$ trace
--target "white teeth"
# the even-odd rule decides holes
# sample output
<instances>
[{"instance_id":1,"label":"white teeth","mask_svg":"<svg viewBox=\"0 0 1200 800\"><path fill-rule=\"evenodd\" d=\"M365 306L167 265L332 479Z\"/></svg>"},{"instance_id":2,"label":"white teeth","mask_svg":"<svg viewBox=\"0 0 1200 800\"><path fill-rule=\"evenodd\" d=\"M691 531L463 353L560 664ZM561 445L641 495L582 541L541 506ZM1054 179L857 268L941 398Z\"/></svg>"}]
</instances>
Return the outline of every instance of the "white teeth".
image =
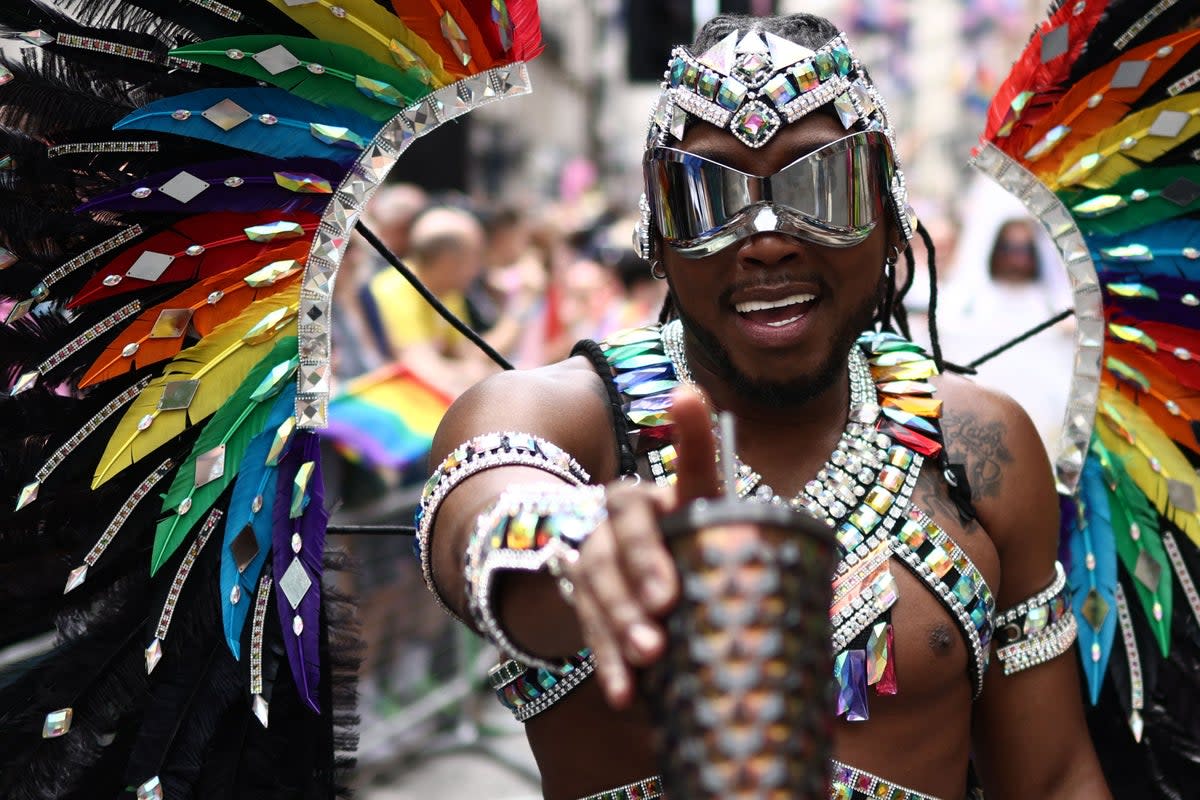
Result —
<instances>
[{"instance_id":1,"label":"white teeth","mask_svg":"<svg viewBox=\"0 0 1200 800\"><path fill-rule=\"evenodd\" d=\"M767 322L766 325L770 327L781 327L792 323L802 318L803 315L798 315L787 319L775 322Z\"/></svg>"},{"instance_id":2,"label":"white teeth","mask_svg":"<svg viewBox=\"0 0 1200 800\"><path fill-rule=\"evenodd\" d=\"M735 308L738 313L748 313L785 307L791 305L806 303L814 300L816 296L812 294L802 293L771 301L748 301L736 304Z\"/></svg>"}]
</instances>

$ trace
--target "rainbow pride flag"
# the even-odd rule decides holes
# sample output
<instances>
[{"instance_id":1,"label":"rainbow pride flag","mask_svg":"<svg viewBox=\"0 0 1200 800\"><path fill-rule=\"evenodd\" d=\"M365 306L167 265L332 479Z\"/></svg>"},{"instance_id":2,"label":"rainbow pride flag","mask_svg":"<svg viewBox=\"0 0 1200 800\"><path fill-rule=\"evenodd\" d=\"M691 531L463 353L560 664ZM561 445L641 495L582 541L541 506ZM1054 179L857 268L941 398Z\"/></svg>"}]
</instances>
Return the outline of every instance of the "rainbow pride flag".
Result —
<instances>
[{"instance_id":1,"label":"rainbow pride flag","mask_svg":"<svg viewBox=\"0 0 1200 800\"><path fill-rule=\"evenodd\" d=\"M366 374L348 383L344 392L330 402L327 430L323 433L347 459L371 468L402 470L426 456L437 426L451 402L450 398L428 385L409 369L399 364L392 364Z\"/></svg>"}]
</instances>

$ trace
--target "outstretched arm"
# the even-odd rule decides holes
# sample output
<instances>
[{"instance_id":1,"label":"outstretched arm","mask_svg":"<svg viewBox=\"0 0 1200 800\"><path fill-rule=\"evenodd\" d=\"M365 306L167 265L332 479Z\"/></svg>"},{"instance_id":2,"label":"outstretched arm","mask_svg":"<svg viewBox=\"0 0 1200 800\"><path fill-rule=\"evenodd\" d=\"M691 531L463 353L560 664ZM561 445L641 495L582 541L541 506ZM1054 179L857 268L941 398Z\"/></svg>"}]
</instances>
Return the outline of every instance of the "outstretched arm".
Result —
<instances>
[{"instance_id":1,"label":"outstretched arm","mask_svg":"<svg viewBox=\"0 0 1200 800\"><path fill-rule=\"evenodd\" d=\"M987 392L963 380L950 380L938 391L946 397L948 441L954 453L964 455L980 521L994 542L1000 558L1001 578L997 594L997 614L1001 613L1044 591L1055 581L1058 528L1058 502L1049 463L1037 433L1024 411L1007 397ZM1027 798L1104 800L1110 797L1085 725L1075 646L1047 662L1008 674L994 650L973 721L975 755L989 800Z\"/></svg>"}]
</instances>

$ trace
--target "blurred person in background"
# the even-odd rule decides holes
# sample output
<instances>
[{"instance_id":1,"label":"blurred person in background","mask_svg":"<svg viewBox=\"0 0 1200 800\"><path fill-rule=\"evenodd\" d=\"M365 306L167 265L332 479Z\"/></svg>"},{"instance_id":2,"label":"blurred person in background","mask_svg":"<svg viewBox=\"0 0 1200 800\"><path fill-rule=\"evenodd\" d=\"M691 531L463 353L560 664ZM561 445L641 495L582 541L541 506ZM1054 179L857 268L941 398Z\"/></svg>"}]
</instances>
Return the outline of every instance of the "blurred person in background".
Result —
<instances>
[{"instance_id":1,"label":"blurred person in background","mask_svg":"<svg viewBox=\"0 0 1200 800\"><path fill-rule=\"evenodd\" d=\"M622 294L620 285L613 271L596 259L580 254L566 269L561 278L561 319L572 341L583 339L600 339L619 328L618 320L622 305Z\"/></svg>"},{"instance_id":2,"label":"blurred person in background","mask_svg":"<svg viewBox=\"0 0 1200 800\"><path fill-rule=\"evenodd\" d=\"M376 343L389 359L400 361L435 388L453 397L499 368L448 324L396 270L379 271L365 288L364 303ZM413 220L405 262L428 288L459 319L468 318L465 293L483 270L485 238L482 226L469 211L443 206L426 209ZM486 335L490 345L502 351L511 345L519 329L515 320L524 310L512 307Z\"/></svg>"},{"instance_id":3,"label":"blurred person in background","mask_svg":"<svg viewBox=\"0 0 1200 800\"><path fill-rule=\"evenodd\" d=\"M650 323L657 320L667 295L667 287L664 281L658 280L651 272L651 265L639 256L630 248L620 252L614 267L616 275L623 289L623 297L619 310L615 329L634 327Z\"/></svg>"},{"instance_id":4,"label":"blurred person in background","mask_svg":"<svg viewBox=\"0 0 1200 800\"><path fill-rule=\"evenodd\" d=\"M408 251L412 225L416 217L431 204L424 189L413 184L397 183L382 188L372 197L364 216L364 222L396 256L404 257ZM374 254L373 262L378 270L388 265L379 254Z\"/></svg>"},{"instance_id":5,"label":"blurred person in background","mask_svg":"<svg viewBox=\"0 0 1200 800\"><path fill-rule=\"evenodd\" d=\"M980 177L971 185L964 208L964 225L952 272L939 298L938 314L945 357L952 362L966 365L1073 304L1065 271L1048 267L1058 262L1052 241L1018 202L995 183ZM1068 319L980 365L975 380L986 387L1003 388L1028 412L1049 452L1055 452L1071 380L1074 323Z\"/></svg>"}]
</instances>

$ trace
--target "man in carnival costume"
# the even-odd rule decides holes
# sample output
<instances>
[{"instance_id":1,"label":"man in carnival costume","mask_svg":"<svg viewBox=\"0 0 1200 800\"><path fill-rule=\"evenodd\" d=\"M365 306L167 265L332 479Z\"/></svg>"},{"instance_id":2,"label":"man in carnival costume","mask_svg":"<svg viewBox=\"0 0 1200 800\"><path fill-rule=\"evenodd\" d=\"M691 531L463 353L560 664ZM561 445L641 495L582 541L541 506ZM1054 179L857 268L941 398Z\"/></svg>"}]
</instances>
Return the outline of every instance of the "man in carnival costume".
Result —
<instances>
[{"instance_id":1,"label":"man in carnival costume","mask_svg":"<svg viewBox=\"0 0 1200 800\"><path fill-rule=\"evenodd\" d=\"M1108 798L1085 725L1072 649L1076 633L1057 556L1058 506L1045 452L1029 419L1010 399L937 371L940 353L928 357L893 331L907 328L898 299L897 264L919 226L911 219L885 105L839 31L824 19L802 14L777 18L718 17L704 26L693 46L674 51L645 153L646 194L640 246L671 291L665 325L618 334L546 369L500 374L469 391L447 414L433 447L437 469L423 501L418 530L426 576L439 599L516 659L499 667L492 680L527 728L548 798L661 797L648 715L635 691L635 671L662 658L666 639L660 620L677 600L681 584L660 533L661 515L687 501L723 493L714 463L709 411L729 411L737 419L739 493L807 509L830 524L840 544L839 601L832 610L838 696L833 797L961 798L981 786L989 798ZM555 533L550 544L517 535L515 523L497 541L494 522L533 513ZM636 469L646 481L619 481Z\"/></svg>"}]
</instances>

